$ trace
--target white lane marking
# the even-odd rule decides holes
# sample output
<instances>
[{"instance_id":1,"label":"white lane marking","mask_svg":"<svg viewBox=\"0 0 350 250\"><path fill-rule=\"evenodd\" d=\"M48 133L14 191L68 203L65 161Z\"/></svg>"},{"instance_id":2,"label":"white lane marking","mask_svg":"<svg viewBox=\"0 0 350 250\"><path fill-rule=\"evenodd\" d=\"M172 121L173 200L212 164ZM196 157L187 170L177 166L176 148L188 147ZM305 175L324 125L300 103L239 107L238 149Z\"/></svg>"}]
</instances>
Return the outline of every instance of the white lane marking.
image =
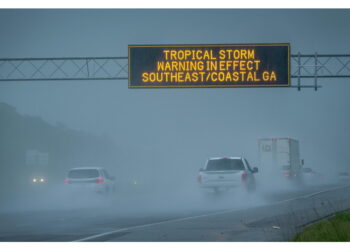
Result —
<instances>
[{"instance_id":1,"label":"white lane marking","mask_svg":"<svg viewBox=\"0 0 350 250\"><path fill-rule=\"evenodd\" d=\"M137 226L128 227L126 228L122 228L107 232L90 236L85 238L79 239L72 242L77 242L86 241L98 238L112 234L125 231L143 228L149 227L162 224L176 222L194 219L201 218L213 215L223 214L226 213L241 210L239 209L234 210L230 209L231 210L226 210L219 212L212 213L195 216L186 217L182 218L167 220L159 222L148 224L141 225Z\"/></svg>"},{"instance_id":2,"label":"white lane marking","mask_svg":"<svg viewBox=\"0 0 350 250\"><path fill-rule=\"evenodd\" d=\"M94 235L76 240L72 241L75 242L80 242L87 241L103 237L103 236L107 236L116 233L121 232L138 229L150 227L163 224L176 222L190 220L194 219L207 217L215 215L219 215L237 211L242 210L242 208L238 208L240 209L231 209L225 210L218 212L200 215L181 218L168 220L159 222L141 225L123 228L121 228L111 231ZM268 205L274 205L279 204L285 202L311 197L319 194L328 192L349 187L350 187L350 185L346 185L344 186L336 187L334 188L321 191L297 197L276 202Z\"/></svg>"},{"instance_id":3,"label":"white lane marking","mask_svg":"<svg viewBox=\"0 0 350 250\"><path fill-rule=\"evenodd\" d=\"M270 204L272 205L281 203L290 201L302 199L309 198L311 197L319 194L328 192L333 191L338 189L342 189L345 188L350 187L350 185L345 185L343 186L339 186L334 188L328 189L321 191L305 195L292 198L284 200L278 201L274 203Z\"/></svg>"}]
</instances>

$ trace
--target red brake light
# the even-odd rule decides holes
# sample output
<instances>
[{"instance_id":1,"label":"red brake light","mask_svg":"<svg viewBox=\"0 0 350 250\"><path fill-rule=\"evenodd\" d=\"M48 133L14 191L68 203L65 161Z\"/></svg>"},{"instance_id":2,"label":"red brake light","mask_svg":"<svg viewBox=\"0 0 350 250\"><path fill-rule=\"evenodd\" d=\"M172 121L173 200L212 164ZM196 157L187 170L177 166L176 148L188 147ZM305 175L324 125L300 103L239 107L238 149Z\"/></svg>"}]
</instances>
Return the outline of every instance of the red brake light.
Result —
<instances>
[{"instance_id":1,"label":"red brake light","mask_svg":"<svg viewBox=\"0 0 350 250\"><path fill-rule=\"evenodd\" d=\"M70 181L67 179L65 179L64 182L64 184L70 184Z\"/></svg>"},{"instance_id":2,"label":"red brake light","mask_svg":"<svg viewBox=\"0 0 350 250\"><path fill-rule=\"evenodd\" d=\"M287 173L285 173L284 176L289 177L287 176L291 176Z\"/></svg>"},{"instance_id":3,"label":"red brake light","mask_svg":"<svg viewBox=\"0 0 350 250\"><path fill-rule=\"evenodd\" d=\"M104 183L104 179L102 178L97 178L97 183L99 184L103 184Z\"/></svg>"},{"instance_id":4,"label":"red brake light","mask_svg":"<svg viewBox=\"0 0 350 250\"><path fill-rule=\"evenodd\" d=\"M246 182L247 175L248 174L244 172L243 174L242 172L242 182Z\"/></svg>"}]
</instances>

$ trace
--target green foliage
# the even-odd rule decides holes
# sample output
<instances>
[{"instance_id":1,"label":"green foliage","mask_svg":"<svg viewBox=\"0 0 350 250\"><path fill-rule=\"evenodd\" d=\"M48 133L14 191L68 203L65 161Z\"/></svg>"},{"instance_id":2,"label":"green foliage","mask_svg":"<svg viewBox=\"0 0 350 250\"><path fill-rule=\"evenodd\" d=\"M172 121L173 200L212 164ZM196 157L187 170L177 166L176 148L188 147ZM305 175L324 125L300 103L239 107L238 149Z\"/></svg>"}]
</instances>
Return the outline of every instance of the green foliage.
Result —
<instances>
[{"instance_id":1,"label":"green foliage","mask_svg":"<svg viewBox=\"0 0 350 250\"><path fill-rule=\"evenodd\" d=\"M295 236L294 241L302 241L321 242L319 241L332 242L339 241L341 242L350 241L350 211L345 213L338 213L333 217L328 220L323 220L305 228L303 232Z\"/></svg>"}]
</instances>

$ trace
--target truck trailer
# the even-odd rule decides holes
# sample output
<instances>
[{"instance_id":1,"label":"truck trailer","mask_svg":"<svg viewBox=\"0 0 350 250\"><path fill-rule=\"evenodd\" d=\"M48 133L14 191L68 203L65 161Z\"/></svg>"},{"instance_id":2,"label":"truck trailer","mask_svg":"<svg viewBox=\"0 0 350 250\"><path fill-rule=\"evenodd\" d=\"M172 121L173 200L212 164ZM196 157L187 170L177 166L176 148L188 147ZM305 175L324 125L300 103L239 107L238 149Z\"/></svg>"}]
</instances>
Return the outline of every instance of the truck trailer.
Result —
<instances>
[{"instance_id":1,"label":"truck trailer","mask_svg":"<svg viewBox=\"0 0 350 250\"><path fill-rule=\"evenodd\" d=\"M258 153L259 161L261 169L261 174L272 176L278 176L294 180L301 180L302 176L302 161L300 159L299 145L299 141L295 139L289 138L262 138L258 140L258 146L259 150Z\"/></svg>"}]
</instances>

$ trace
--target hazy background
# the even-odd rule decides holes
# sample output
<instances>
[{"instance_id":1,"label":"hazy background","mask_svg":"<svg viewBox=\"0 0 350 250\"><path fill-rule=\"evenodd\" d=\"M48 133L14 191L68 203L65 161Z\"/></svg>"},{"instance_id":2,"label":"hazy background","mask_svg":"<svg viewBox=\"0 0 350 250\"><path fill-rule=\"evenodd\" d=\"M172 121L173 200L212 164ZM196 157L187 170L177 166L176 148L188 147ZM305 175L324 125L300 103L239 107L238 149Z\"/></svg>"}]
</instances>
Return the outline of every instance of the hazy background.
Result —
<instances>
[{"instance_id":1,"label":"hazy background","mask_svg":"<svg viewBox=\"0 0 350 250\"><path fill-rule=\"evenodd\" d=\"M92 81L12 82L0 82L0 101L15 107L18 113L23 115L38 116L53 126L59 123L72 130L110 138L116 146L108 162L98 162L93 164L104 164L117 175L147 180L157 179L170 185L174 183L195 181L197 171L210 156L245 156L255 167L257 163L257 137L292 137L300 140L301 157L305 159L305 165L328 174L349 167L349 133L350 121L348 108L350 103L350 85L348 79L319 80L325 86L316 92L312 89L303 89L300 93L296 89L280 88L245 89L241 88L203 89L128 89L126 80ZM0 57L75 57L98 56L127 56L127 44L276 43L291 43L291 53L348 54L350 41L350 10L176 10L0 10ZM8 141L19 139L15 136L4 141L4 146ZM81 162L70 160L69 166Z\"/></svg>"}]
</instances>

